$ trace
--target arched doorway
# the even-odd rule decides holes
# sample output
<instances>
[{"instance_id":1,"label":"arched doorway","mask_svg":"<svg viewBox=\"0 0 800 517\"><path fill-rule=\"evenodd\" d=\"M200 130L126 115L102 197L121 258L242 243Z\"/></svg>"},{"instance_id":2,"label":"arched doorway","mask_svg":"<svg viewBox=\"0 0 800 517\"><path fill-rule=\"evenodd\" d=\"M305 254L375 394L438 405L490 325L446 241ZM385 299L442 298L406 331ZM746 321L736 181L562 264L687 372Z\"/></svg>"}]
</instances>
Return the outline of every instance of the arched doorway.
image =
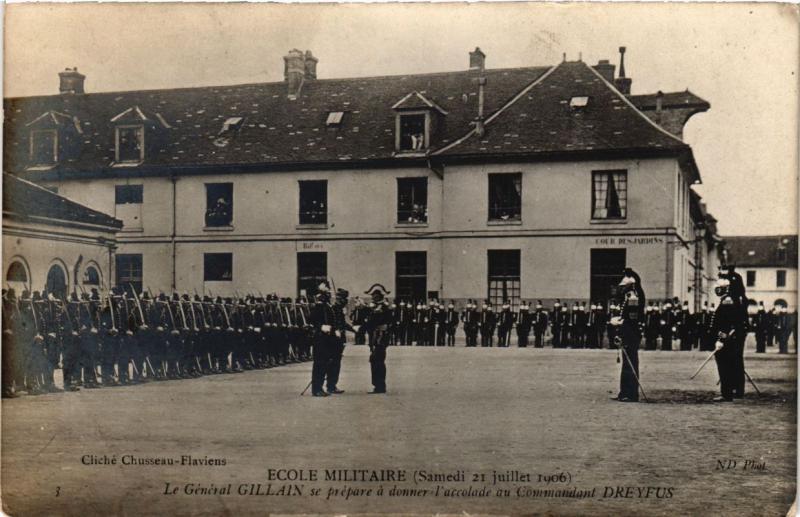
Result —
<instances>
[{"instance_id":1,"label":"arched doorway","mask_svg":"<svg viewBox=\"0 0 800 517\"><path fill-rule=\"evenodd\" d=\"M65 270L58 264L53 264L48 271L45 289L48 293L53 293L57 298L64 299L67 293L67 280Z\"/></svg>"}]
</instances>

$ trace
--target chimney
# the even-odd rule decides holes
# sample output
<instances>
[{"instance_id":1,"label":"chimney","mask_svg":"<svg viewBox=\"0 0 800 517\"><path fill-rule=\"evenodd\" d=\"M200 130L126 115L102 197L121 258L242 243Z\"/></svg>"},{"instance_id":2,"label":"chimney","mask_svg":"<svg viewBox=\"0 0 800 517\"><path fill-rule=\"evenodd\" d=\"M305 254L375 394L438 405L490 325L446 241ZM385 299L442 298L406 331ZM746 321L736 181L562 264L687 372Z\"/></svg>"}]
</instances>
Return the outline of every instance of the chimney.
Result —
<instances>
[{"instance_id":1,"label":"chimney","mask_svg":"<svg viewBox=\"0 0 800 517\"><path fill-rule=\"evenodd\" d=\"M483 72L485 69L485 54L481 51L479 47L476 47L474 51L469 53L469 69L478 71Z\"/></svg>"},{"instance_id":2,"label":"chimney","mask_svg":"<svg viewBox=\"0 0 800 517\"><path fill-rule=\"evenodd\" d=\"M614 77L616 66L612 64L610 64L609 60L599 60L598 64L593 67L605 80L614 85Z\"/></svg>"},{"instance_id":3,"label":"chimney","mask_svg":"<svg viewBox=\"0 0 800 517\"><path fill-rule=\"evenodd\" d=\"M624 55L626 51L626 47L622 46L623 47L619 47L620 57L620 62L619 77L615 81L615 85L620 92L627 95L631 93L631 86L632 80L626 77L625 73L624 62Z\"/></svg>"},{"instance_id":4,"label":"chimney","mask_svg":"<svg viewBox=\"0 0 800 517\"><path fill-rule=\"evenodd\" d=\"M316 67L318 62L317 58L313 56L311 51L307 49L304 59L305 79L310 80L316 79Z\"/></svg>"},{"instance_id":5,"label":"chimney","mask_svg":"<svg viewBox=\"0 0 800 517\"><path fill-rule=\"evenodd\" d=\"M478 115L476 121L476 134L480 137L484 136L485 131L484 118L484 102L485 92L486 78L481 76L478 80L479 87L478 100Z\"/></svg>"},{"instance_id":6,"label":"chimney","mask_svg":"<svg viewBox=\"0 0 800 517\"><path fill-rule=\"evenodd\" d=\"M660 89L656 95L656 120L659 124L661 120L661 115L663 108L663 93Z\"/></svg>"},{"instance_id":7,"label":"chimney","mask_svg":"<svg viewBox=\"0 0 800 517\"><path fill-rule=\"evenodd\" d=\"M288 88L288 94L290 98L294 98L299 92L305 77L306 68L305 59L303 52L297 49L291 49L284 58L285 63L284 78Z\"/></svg>"},{"instance_id":8,"label":"chimney","mask_svg":"<svg viewBox=\"0 0 800 517\"><path fill-rule=\"evenodd\" d=\"M85 93L84 88L85 75L79 73L77 67L71 68L73 69L67 68L62 72L59 73L60 83L60 87L59 89L61 94L81 94Z\"/></svg>"}]
</instances>

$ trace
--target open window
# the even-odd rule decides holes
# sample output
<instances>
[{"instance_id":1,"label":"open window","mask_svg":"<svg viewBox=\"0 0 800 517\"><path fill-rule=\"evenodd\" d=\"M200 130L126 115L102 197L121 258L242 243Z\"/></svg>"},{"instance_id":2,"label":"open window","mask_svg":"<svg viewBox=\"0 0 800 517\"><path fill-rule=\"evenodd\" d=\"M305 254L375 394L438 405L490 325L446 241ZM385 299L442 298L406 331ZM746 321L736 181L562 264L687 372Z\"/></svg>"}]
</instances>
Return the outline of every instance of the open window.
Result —
<instances>
[{"instance_id":1,"label":"open window","mask_svg":"<svg viewBox=\"0 0 800 517\"><path fill-rule=\"evenodd\" d=\"M397 222L403 224L416 224L427 223L428 219L427 194L427 177L419 177L415 178L397 178L398 190Z\"/></svg>"},{"instance_id":2,"label":"open window","mask_svg":"<svg viewBox=\"0 0 800 517\"><path fill-rule=\"evenodd\" d=\"M204 253L204 281L232 281L232 253Z\"/></svg>"},{"instance_id":3,"label":"open window","mask_svg":"<svg viewBox=\"0 0 800 517\"><path fill-rule=\"evenodd\" d=\"M30 122L26 124L28 141L28 154L27 167L33 169L48 169L67 159L74 157L80 148L82 132L78 118L73 116L51 110L43 113Z\"/></svg>"},{"instance_id":4,"label":"open window","mask_svg":"<svg viewBox=\"0 0 800 517\"><path fill-rule=\"evenodd\" d=\"M141 125L127 125L116 127L116 150L115 161L118 163L141 163L144 159L144 127Z\"/></svg>"},{"instance_id":5,"label":"open window","mask_svg":"<svg viewBox=\"0 0 800 517\"><path fill-rule=\"evenodd\" d=\"M232 225L233 211L233 183L206 183L206 203L205 226L210 228L219 227L227 227Z\"/></svg>"},{"instance_id":6,"label":"open window","mask_svg":"<svg viewBox=\"0 0 800 517\"><path fill-rule=\"evenodd\" d=\"M32 130L30 133L30 165L34 167L47 167L56 164L58 160L58 133L56 129L44 129L40 130Z\"/></svg>"},{"instance_id":7,"label":"open window","mask_svg":"<svg viewBox=\"0 0 800 517\"><path fill-rule=\"evenodd\" d=\"M123 231L128 230L142 230L143 185L115 185L115 217L123 222Z\"/></svg>"},{"instance_id":8,"label":"open window","mask_svg":"<svg viewBox=\"0 0 800 517\"><path fill-rule=\"evenodd\" d=\"M592 218L597 220L618 219L622 220L627 218L627 171L623 170L614 170L610 171L593 171L592 176Z\"/></svg>"},{"instance_id":9,"label":"open window","mask_svg":"<svg viewBox=\"0 0 800 517\"><path fill-rule=\"evenodd\" d=\"M396 113L396 129L395 148L400 153L407 153L413 155L420 153L424 154L431 147L432 134L447 112L434 102L418 92L413 92L408 94L391 107Z\"/></svg>"},{"instance_id":10,"label":"open window","mask_svg":"<svg viewBox=\"0 0 800 517\"><path fill-rule=\"evenodd\" d=\"M299 224L304 225L327 225L327 180L299 181Z\"/></svg>"},{"instance_id":11,"label":"open window","mask_svg":"<svg viewBox=\"0 0 800 517\"><path fill-rule=\"evenodd\" d=\"M501 173L499 174L489 174L489 221L503 222L504 221L521 221L521 191L522 173Z\"/></svg>"}]
</instances>

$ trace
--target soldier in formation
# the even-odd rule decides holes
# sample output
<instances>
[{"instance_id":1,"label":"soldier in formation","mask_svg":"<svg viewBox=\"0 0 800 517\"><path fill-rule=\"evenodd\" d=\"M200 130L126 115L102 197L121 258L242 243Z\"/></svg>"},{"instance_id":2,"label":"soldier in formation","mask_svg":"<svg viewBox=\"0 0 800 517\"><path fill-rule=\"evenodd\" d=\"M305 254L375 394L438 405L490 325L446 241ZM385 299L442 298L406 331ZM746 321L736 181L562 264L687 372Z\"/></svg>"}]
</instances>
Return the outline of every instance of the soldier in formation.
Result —
<instances>
[{"instance_id":1,"label":"soldier in formation","mask_svg":"<svg viewBox=\"0 0 800 517\"><path fill-rule=\"evenodd\" d=\"M12 397L24 391L31 395L59 391L55 384L54 371L62 366L64 390L72 391L171 379L193 378L203 375L269 368L311 359L312 329L309 321L310 309L305 299L280 298L276 295L250 295L225 298L173 293L171 297L164 294L138 293L117 288L102 294L96 289L79 294L74 292L61 299L53 293L24 292L18 297L13 289L2 290L3 370L3 397Z\"/></svg>"}]
</instances>

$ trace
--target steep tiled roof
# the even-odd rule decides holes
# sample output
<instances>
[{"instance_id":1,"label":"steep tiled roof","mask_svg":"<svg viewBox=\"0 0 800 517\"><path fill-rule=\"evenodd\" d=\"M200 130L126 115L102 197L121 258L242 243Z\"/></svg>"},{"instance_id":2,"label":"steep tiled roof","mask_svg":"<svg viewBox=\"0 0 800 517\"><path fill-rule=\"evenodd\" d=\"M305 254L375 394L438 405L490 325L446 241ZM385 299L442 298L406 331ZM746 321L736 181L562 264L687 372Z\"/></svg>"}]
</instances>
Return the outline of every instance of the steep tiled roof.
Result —
<instances>
[{"instance_id":1,"label":"steep tiled roof","mask_svg":"<svg viewBox=\"0 0 800 517\"><path fill-rule=\"evenodd\" d=\"M106 227L104 231L113 231L122 227L122 222L104 213L89 208L50 191L42 187L7 173L3 173L3 215L10 217L33 218L39 222L46 222L39 219L58 220L60 224L67 223L75 223Z\"/></svg>"},{"instance_id":2,"label":"steep tiled roof","mask_svg":"<svg viewBox=\"0 0 800 517\"><path fill-rule=\"evenodd\" d=\"M478 70L442 73L342 79L305 80L295 100L290 100L285 82L180 89L60 95L5 99L5 169L20 172L28 165L28 125L49 110L70 117L82 130L71 129L70 146L59 152L59 164L46 175L107 171L115 158L114 118L128 110L146 121L144 168L176 167L268 166L286 164L353 163L384 160L401 162L404 158L395 156L395 112L391 107L415 91L437 107L431 140L431 153L447 147L468 134L478 113ZM585 151L690 152L689 147L648 121L627 100L583 62L564 62L557 66L486 70L485 104L486 132L483 138L471 138L447 149L443 156ZM576 111L568 107L571 96L590 96L589 105ZM330 128L326 123L329 111L344 111L342 123ZM228 131L222 131L226 119L241 117ZM548 77L527 90L550 69Z\"/></svg>"},{"instance_id":3,"label":"steep tiled roof","mask_svg":"<svg viewBox=\"0 0 800 517\"><path fill-rule=\"evenodd\" d=\"M776 235L774 236L740 236L724 237L728 254L728 262L739 267L783 267L798 268L798 235ZM785 255L779 255L778 248L785 248Z\"/></svg>"},{"instance_id":4,"label":"steep tiled roof","mask_svg":"<svg viewBox=\"0 0 800 517\"><path fill-rule=\"evenodd\" d=\"M492 117L487 118L485 135L473 134L461 143L445 149L443 154L527 154L601 150L605 151L637 149L688 150L688 146L650 121L628 102L624 96L602 79L600 75L583 62L564 62L525 91L515 101ZM572 97L589 97L586 107L570 107Z\"/></svg>"}]
</instances>

